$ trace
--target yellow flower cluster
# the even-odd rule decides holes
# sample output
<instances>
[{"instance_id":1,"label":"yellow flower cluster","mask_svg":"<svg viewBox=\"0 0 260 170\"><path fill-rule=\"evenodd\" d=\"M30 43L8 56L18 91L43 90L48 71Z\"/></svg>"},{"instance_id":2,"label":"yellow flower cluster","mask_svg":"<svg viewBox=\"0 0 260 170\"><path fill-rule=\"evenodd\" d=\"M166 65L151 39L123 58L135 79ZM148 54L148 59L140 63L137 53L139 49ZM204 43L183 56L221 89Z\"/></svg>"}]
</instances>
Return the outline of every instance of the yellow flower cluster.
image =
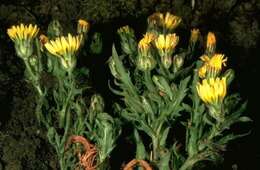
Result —
<instances>
[{"instance_id":1,"label":"yellow flower cluster","mask_svg":"<svg viewBox=\"0 0 260 170\"><path fill-rule=\"evenodd\" d=\"M203 83L198 83L197 88L198 94L202 100L204 102L207 104L218 104L222 103L223 100L226 95L227 90L226 87L226 77L222 77L224 78L215 78L205 79L201 82Z\"/></svg>"},{"instance_id":2,"label":"yellow flower cluster","mask_svg":"<svg viewBox=\"0 0 260 170\"><path fill-rule=\"evenodd\" d=\"M7 29L7 33L12 40L13 41L15 42L21 40L30 40L34 38L35 38L39 31L39 28L35 25L29 24L29 27L28 25L21 24L19 25L10 27L12 28Z\"/></svg>"},{"instance_id":3,"label":"yellow flower cluster","mask_svg":"<svg viewBox=\"0 0 260 170\"><path fill-rule=\"evenodd\" d=\"M199 69L199 76L200 78L211 77L215 77L220 73L222 69L222 65L225 66L226 66L227 58L225 58L223 54L214 54L211 59L207 55L203 55L201 58L202 61L204 61L204 65Z\"/></svg>"}]
</instances>

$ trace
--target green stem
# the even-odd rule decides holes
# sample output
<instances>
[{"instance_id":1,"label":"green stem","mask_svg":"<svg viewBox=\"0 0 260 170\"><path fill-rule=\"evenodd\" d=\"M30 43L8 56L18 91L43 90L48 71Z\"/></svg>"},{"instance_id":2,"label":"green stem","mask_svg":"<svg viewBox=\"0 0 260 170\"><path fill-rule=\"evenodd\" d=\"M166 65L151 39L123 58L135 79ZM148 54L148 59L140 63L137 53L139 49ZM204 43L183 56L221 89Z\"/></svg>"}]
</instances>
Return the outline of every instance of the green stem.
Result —
<instances>
[{"instance_id":1,"label":"green stem","mask_svg":"<svg viewBox=\"0 0 260 170\"><path fill-rule=\"evenodd\" d=\"M155 162L158 160L158 152L157 154L158 150L159 142L157 137L155 135L152 139L153 154L152 161Z\"/></svg>"}]
</instances>

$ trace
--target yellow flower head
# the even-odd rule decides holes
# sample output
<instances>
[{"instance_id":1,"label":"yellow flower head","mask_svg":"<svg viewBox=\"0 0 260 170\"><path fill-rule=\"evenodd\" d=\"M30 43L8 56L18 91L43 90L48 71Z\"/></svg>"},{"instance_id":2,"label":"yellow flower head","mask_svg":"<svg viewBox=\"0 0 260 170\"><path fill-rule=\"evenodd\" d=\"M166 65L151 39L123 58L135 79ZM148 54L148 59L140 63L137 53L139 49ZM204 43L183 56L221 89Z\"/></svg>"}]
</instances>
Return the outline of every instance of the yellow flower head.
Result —
<instances>
[{"instance_id":1,"label":"yellow flower head","mask_svg":"<svg viewBox=\"0 0 260 170\"><path fill-rule=\"evenodd\" d=\"M222 69L222 65L225 66L226 66L227 59L226 57L225 59L223 54L215 54L210 58L206 55L204 55L200 57L203 62L204 60L204 64L199 70L199 77L201 78L205 78L207 74L210 77L214 77L218 75L221 71Z\"/></svg>"},{"instance_id":2,"label":"yellow flower head","mask_svg":"<svg viewBox=\"0 0 260 170\"><path fill-rule=\"evenodd\" d=\"M140 41L139 40L138 46L139 50L144 53L146 54L150 47L151 42L155 40L156 39L156 35L153 33L149 32L148 31Z\"/></svg>"},{"instance_id":3,"label":"yellow flower head","mask_svg":"<svg viewBox=\"0 0 260 170\"><path fill-rule=\"evenodd\" d=\"M29 27L28 25L21 24L19 25L10 27L12 28L7 29L7 33L12 40L13 41L15 42L24 40L29 41L36 37L37 33L38 35L39 29L36 25L29 24Z\"/></svg>"},{"instance_id":4,"label":"yellow flower head","mask_svg":"<svg viewBox=\"0 0 260 170\"><path fill-rule=\"evenodd\" d=\"M226 57L225 59L223 54L214 54L216 55L212 55L214 56L207 62L210 68L211 68L218 72L221 71L222 67L223 66L221 65L226 66L227 59Z\"/></svg>"},{"instance_id":5,"label":"yellow flower head","mask_svg":"<svg viewBox=\"0 0 260 170\"><path fill-rule=\"evenodd\" d=\"M177 16L173 15L168 12L167 12L164 18L163 24L166 29L170 30L174 29L180 24L181 20L181 18Z\"/></svg>"},{"instance_id":6,"label":"yellow flower head","mask_svg":"<svg viewBox=\"0 0 260 170\"><path fill-rule=\"evenodd\" d=\"M207 36L206 49L209 50L207 51L211 53L214 52L214 51L216 47L216 38L214 33L210 32L209 32Z\"/></svg>"},{"instance_id":7,"label":"yellow flower head","mask_svg":"<svg viewBox=\"0 0 260 170\"><path fill-rule=\"evenodd\" d=\"M175 48L179 41L179 37L174 33L175 34L171 34L163 35L165 34L160 34L156 40L155 39L155 44L157 48L157 49L165 51L171 51Z\"/></svg>"},{"instance_id":8,"label":"yellow flower head","mask_svg":"<svg viewBox=\"0 0 260 170\"><path fill-rule=\"evenodd\" d=\"M198 73L199 77L201 78L205 78L206 76L207 69L207 65L203 65L203 66L199 68Z\"/></svg>"},{"instance_id":9,"label":"yellow flower head","mask_svg":"<svg viewBox=\"0 0 260 170\"><path fill-rule=\"evenodd\" d=\"M45 44L46 49L52 54L59 57L64 57L74 55L75 53L79 48L82 40L82 36L78 35L76 36L72 36L71 34L67 34L69 35L65 37L63 36L59 37L54 40L51 40Z\"/></svg>"},{"instance_id":10,"label":"yellow flower head","mask_svg":"<svg viewBox=\"0 0 260 170\"><path fill-rule=\"evenodd\" d=\"M200 33L199 29L192 29L191 31L190 42L192 43L196 43L198 41Z\"/></svg>"},{"instance_id":11,"label":"yellow flower head","mask_svg":"<svg viewBox=\"0 0 260 170\"><path fill-rule=\"evenodd\" d=\"M77 31L78 34L84 33L83 34L87 32L88 32L88 31L90 27L90 25L86 20L80 19L78 20Z\"/></svg>"},{"instance_id":12,"label":"yellow flower head","mask_svg":"<svg viewBox=\"0 0 260 170\"><path fill-rule=\"evenodd\" d=\"M201 101L205 102L207 104L218 104L222 103L227 91L226 82L226 77L222 77L224 78L215 78L205 79L201 82L203 83L198 83L197 88L196 86L199 97L203 100Z\"/></svg>"}]
</instances>

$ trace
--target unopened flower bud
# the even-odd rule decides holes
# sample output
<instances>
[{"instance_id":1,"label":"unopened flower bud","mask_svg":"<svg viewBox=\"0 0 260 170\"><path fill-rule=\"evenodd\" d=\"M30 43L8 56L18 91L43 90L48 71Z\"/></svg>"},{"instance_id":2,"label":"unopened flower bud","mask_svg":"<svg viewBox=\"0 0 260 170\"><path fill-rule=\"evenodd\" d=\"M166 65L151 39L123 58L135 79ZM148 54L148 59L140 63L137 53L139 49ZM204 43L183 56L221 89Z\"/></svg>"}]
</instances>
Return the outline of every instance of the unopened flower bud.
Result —
<instances>
[{"instance_id":1,"label":"unopened flower bud","mask_svg":"<svg viewBox=\"0 0 260 170\"><path fill-rule=\"evenodd\" d=\"M90 25L86 20L80 19L78 20L77 31L78 34L83 34L83 35L87 33L89 31Z\"/></svg>"},{"instance_id":2,"label":"unopened flower bud","mask_svg":"<svg viewBox=\"0 0 260 170\"><path fill-rule=\"evenodd\" d=\"M63 32L63 29L59 21L58 20L55 20L51 21L48 27L48 32L47 30L48 37L50 37L52 39L57 37L62 36Z\"/></svg>"},{"instance_id":3,"label":"unopened flower bud","mask_svg":"<svg viewBox=\"0 0 260 170\"><path fill-rule=\"evenodd\" d=\"M156 64L156 63L155 59L151 56L143 56L139 55L137 59L137 68L143 71L149 71L155 68Z\"/></svg>"},{"instance_id":4,"label":"unopened flower bud","mask_svg":"<svg viewBox=\"0 0 260 170\"><path fill-rule=\"evenodd\" d=\"M104 102L103 98L99 95L98 94L94 94L91 98L90 109L92 111L94 111L98 113L103 112L104 110L105 105Z\"/></svg>"},{"instance_id":5,"label":"unopened flower bud","mask_svg":"<svg viewBox=\"0 0 260 170\"><path fill-rule=\"evenodd\" d=\"M184 62L183 56L179 55L175 55L173 61L174 59L174 72L176 72L183 66Z\"/></svg>"},{"instance_id":6,"label":"unopened flower bud","mask_svg":"<svg viewBox=\"0 0 260 170\"><path fill-rule=\"evenodd\" d=\"M172 57L167 55L168 56L163 56L161 57L161 61L163 65L166 69L169 69L171 67L172 63Z\"/></svg>"},{"instance_id":7,"label":"unopened flower bud","mask_svg":"<svg viewBox=\"0 0 260 170\"><path fill-rule=\"evenodd\" d=\"M228 86L233 80L235 76L235 73L233 69L229 69L225 71L224 76L225 78L226 76L226 82Z\"/></svg>"},{"instance_id":8,"label":"unopened flower bud","mask_svg":"<svg viewBox=\"0 0 260 170\"><path fill-rule=\"evenodd\" d=\"M135 53L137 49L137 45L134 33L134 30L128 26L123 26L125 27L122 27L117 31L120 37L121 41L121 47L124 53L125 53L129 55L131 55Z\"/></svg>"},{"instance_id":9,"label":"unopened flower bud","mask_svg":"<svg viewBox=\"0 0 260 170\"><path fill-rule=\"evenodd\" d=\"M36 57L38 57L34 55L30 57L29 58L29 62L31 66L35 67L36 66L38 61Z\"/></svg>"},{"instance_id":10,"label":"unopened flower bud","mask_svg":"<svg viewBox=\"0 0 260 170\"><path fill-rule=\"evenodd\" d=\"M190 43L193 45L195 45L199 38L200 33L199 29L195 29L197 28L191 30Z\"/></svg>"},{"instance_id":11,"label":"unopened flower bud","mask_svg":"<svg viewBox=\"0 0 260 170\"><path fill-rule=\"evenodd\" d=\"M214 33L210 32L209 32L207 36L206 51L207 54L210 55L214 54L215 53L216 45L216 38Z\"/></svg>"}]
</instances>

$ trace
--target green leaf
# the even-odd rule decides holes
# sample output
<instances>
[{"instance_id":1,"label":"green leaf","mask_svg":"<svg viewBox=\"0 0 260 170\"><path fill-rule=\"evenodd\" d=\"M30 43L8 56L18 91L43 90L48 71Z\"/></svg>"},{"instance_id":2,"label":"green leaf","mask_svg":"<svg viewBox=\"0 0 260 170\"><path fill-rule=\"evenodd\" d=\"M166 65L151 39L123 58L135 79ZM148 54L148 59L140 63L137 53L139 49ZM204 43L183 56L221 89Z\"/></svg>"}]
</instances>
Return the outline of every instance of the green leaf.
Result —
<instances>
[{"instance_id":1,"label":"green leaf","mask_svg":"<svg viewBox=\"0 0 260 170\"><path fill-rule=\"evenodd\" d=\"M139 134L137 130L135 128L134 133L134 135L136 143L136 158L139 159L145 160L146 159L148 155L146 151L145 147Z\"/></svg>"},{"instance_id":2,"label":"green leaf","mask_svg":"<svg viewBox=\"0 0 260 170\"><path fill-rule=\"evenodd\" d=\"M160 140L160 146L165 146L168 135L170 128L171 127L167 127L163 132L161 137Z\"/></svg>"}]
</instances>

